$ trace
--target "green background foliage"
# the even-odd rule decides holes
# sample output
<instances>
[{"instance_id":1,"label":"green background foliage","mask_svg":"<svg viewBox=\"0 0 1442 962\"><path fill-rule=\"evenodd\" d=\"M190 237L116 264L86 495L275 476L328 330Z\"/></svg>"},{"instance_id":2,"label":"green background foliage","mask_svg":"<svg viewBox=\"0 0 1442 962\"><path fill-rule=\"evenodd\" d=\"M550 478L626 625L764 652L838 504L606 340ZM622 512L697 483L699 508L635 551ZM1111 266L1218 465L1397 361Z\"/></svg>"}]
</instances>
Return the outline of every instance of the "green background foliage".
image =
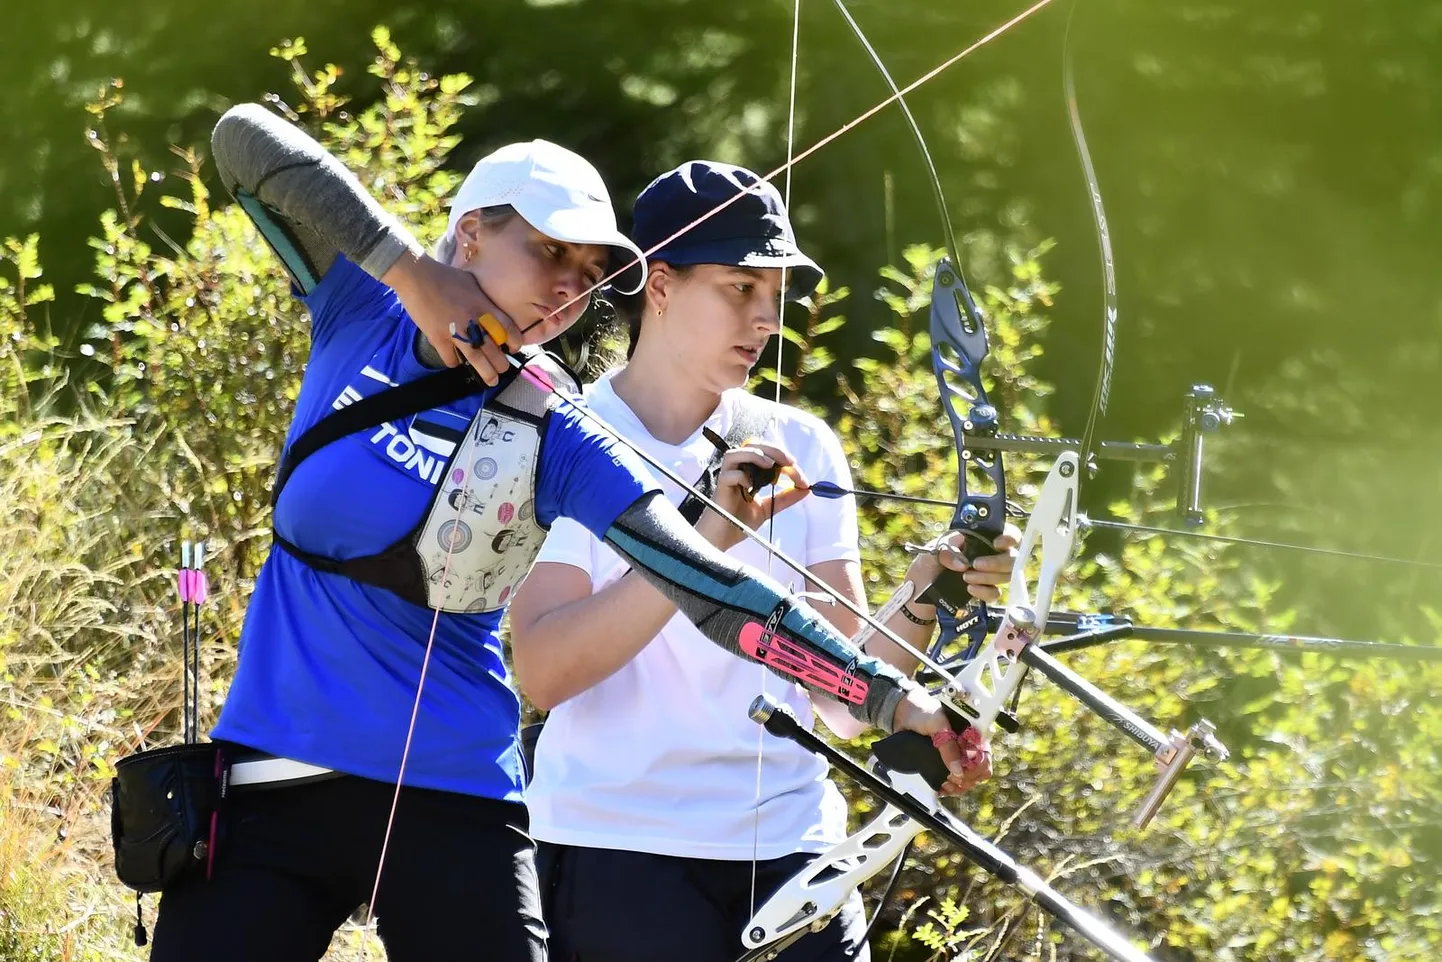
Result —
<instances>
[{"instance_id":1,"label":"green background foliage","mask_svg":"<svg viewBox=\"0 0 1442 962\"><path fill-rule=\"evenodd\" d=\"M21 233L0 247L0 598L0 959L138 958L126 944L133 905L109 873L104 792L117 757L176 738L180 687L174 581L178 538L206 539L213 556L203 655L203 725L212 720L225 692L246 597L268 545L269 485L307 353L306 321L248 220L212 192L203 149L180 146L162 158L156 143L203 144L203 137L169 138L138 120L128 85L89 88L87 126L107 198L87 224L88 247ZM1164 728L1211 718L1233 754L1222 766L1196 765L1145 834L1125 827L1154 774L1150 758L1059 693L1031 680L1020 705L1021 733L997 738L997 778L961 802L963 816L1164 959L1435 959L1442 950L1437 889L1439 808L1437 668L1124 643L1065 659ZM926 310L936 250L887 240L849 287L834 280L788 327L787 396L826 415L844 438L857 486L931 495L955 491L953 446L929 368ZM1417 601L1434 581L1326 560L1292 564L1194 544L1093 536L1062 594L1066 607L1132 614L1153 624L1307 631L1359 630L1381 639L1438 643L1439 617ZM431 240L456 177L455 160L488 144L461 137L471 116L513 121L505 139L529 134L497 82L428 72L403 57L389 31L373 32L367 72L315 65L303 39L275 45L270 62L289 83L275 103L334 149L380 199ZM985 376L1010 431L1058 434L1063 388L1053 388L1061 305L1080 298L1051 271L1055 247L994 184L963 201L970 212L992 204L992 228L965 235L966 266L989 320L993 354ZM877 951L901 958L1090 958L1088 951L928 837L883 916ZM725 43L727 26L692 26L692 43L654 54L665 76L695 75L692 88L668 92L612 70L623 107L608 102L607 130L644 118L650 173L693 153L770 156L774 113L750 126L728 113L728 97L765 97L780 76L752 75L742 93L702 82L751 55ZM1348 430L1373 422L1378 394L1357 394L1329 360L1298 366L1250 396L1270 409L1269 427L1327 403ZM907 564L898 546L941 529L947 512L881 503L862 510L863 554L872 602L881 603ZM1277 498L1320 506L1321 534L1351 533L1332 506L1379 499L1378 470L1353 476L1320 459L1303 480L1275 455ZM1091 510L1127 520L1167 521L1172 480L1161 470L1108 469ZM950 118L979 154L1019 143L1003 82L979 95L997 110ZM1230 504L1229 471L1266 448L1254 440L1223 449L1214 476ZM1015 456L1009 484L1028 504L1047 464ZM1257 513L1223 510L1210 519L1216 530L1252 530ZM1435 483L1421 459L1399 463L1397 485ZM687 117L661 125L652 103L689 105ZM559 81L527 77L534 99L555 98ZM1404 524L1397 543L1426 548L1431 536ZM830 215L802 233L860 230ZM332 958L351 957L354 933L339 936ZM704 142L698 131L722 115L733 118ZM875 810L874 800L852 794L854 817Z\"/></svg>"}]
</instances>

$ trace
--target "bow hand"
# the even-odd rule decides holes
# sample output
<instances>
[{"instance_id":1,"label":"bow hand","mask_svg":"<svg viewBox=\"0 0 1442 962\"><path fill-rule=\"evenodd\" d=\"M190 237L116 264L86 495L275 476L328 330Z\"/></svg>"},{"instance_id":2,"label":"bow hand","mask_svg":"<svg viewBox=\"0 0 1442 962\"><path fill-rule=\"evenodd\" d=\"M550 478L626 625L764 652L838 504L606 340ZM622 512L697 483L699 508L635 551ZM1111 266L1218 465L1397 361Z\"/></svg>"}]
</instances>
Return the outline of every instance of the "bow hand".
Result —
<instances>
[{"instance_id":1,"label":"bow hand","mask_svg":"<svg viewBox=\"0 0 1442 962\"><path fill-rule=\"evenodd\" d=\"M960 531L949 532L923 550L912 563L906 578L914 583L927 585L917 599L918 604L938 605L953 616L965 605L974 601L996 603L1001 597L1000 586L1010 583L1023 533L1009 522L1002 532L988 545L972 534Z\"/></svg>"},{"instance_id":2,"label":"bow hand","mask_svg":"<svg viewBox=\"0 0 1442 962\"><path fill-rule=\"evenodd\" d=\"M992 776L990 748L981 732L970 725L969 720L921 688L910 688L896 709L893 734L873 744L873 751L879 761L892 770L921 775L932 788L944 795L963 793Z\"/></svg>"}]
</instances>

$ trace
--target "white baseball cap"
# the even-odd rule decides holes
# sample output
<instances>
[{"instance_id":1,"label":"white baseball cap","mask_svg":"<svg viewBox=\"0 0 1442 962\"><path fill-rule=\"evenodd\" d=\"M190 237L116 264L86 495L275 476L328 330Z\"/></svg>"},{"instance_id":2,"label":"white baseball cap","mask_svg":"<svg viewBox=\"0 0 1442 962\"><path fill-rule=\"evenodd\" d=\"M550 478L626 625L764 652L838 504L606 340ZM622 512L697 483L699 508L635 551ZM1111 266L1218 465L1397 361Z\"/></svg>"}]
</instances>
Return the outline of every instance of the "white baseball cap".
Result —
<instances>
[{"instance_id":1,"label":"white baseball cap","mask_svg":"<svg viewBox=\"0 0 1442 962\"><path fill-rule=\"evenodd\" d=\"M458 221L469 212L486 207L510 205L535 229L554 239L573 243L605 245L613 249L608 274L630 264L611 283L624 294L639 292L646 278L646 262L640 248L618 230L609 194L599 172L583 157L554 143L539 139L506 145L479 160L462 183L452 202L446 234L453 237Z\"/></svg>"}]
</instances>

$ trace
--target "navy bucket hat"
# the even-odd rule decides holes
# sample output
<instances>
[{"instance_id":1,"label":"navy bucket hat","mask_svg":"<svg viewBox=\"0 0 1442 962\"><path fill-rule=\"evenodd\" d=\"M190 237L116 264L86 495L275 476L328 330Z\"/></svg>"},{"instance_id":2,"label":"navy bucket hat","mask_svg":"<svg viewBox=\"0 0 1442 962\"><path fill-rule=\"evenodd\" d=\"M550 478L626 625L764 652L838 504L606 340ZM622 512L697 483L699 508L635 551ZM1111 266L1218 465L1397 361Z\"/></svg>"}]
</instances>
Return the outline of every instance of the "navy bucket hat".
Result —
<instances>
[{"instance_id":1,"label":"navy bucket hat","mask_svg":"<svg viewBox=\"0 0 1442 962\"><path fill-rule=\"evenodd\" d=\"M710 264L764 268L788 268L787 300L794 300L810 295L825 274L798 246L780 192L770 183L743 167L710 161L690 161L658 177L639 194L634 206L632 238L651 258L679 266ZM733 202L674 239L667 239L729 200Z\"/></svg>"}]
</instances>

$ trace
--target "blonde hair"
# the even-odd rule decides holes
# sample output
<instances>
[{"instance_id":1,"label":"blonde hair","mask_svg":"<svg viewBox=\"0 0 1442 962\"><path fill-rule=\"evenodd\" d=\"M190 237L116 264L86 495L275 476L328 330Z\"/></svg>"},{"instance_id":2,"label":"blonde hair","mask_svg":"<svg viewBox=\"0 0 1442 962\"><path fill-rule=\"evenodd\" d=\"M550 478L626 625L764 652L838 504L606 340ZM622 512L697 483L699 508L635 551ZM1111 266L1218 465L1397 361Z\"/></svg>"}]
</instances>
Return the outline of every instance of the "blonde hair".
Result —
<instances>
[{"instance_id":1,"label":"blonde hair","mask_svg":"<svg viewBox=\"0 0 1442 962\"><path fill-rule=\"evenodd\" d=\"M498 229L511 218L519 214L510 204L480 208L477 210L482 226L488 229ZM454 230L447 230L434 247L433 258L441 263L450 264L456 253L457 241Z\"/></svg>"}]
</instances>

